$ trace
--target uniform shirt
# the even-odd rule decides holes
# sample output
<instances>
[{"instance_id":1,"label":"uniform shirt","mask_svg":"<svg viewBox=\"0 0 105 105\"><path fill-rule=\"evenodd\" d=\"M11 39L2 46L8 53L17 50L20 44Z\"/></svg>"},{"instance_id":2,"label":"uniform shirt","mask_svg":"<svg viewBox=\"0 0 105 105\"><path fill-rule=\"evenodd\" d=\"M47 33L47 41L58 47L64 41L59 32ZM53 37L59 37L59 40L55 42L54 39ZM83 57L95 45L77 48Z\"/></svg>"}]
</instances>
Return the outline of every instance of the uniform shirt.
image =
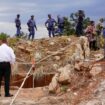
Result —
<instances>
[{"instance_id":1,"label":"uniform shirt","mask_svg":"<svg viewBox=\"0 0 105 105\"><path fill-rule=\"evenodd\" d=\"M48 19L45 23L45 25L48 24L48 27L54 27L54 23L56 23L56 21L55 20L51 18L52 19Z\"/></svg>"},{"instance_id":2,"label":"uniform shirt","mask_svg":"<svg viewBox=\"0 0 105 105\"><path fill-rule=\"evenodd\" d=\"M16 63L15 62L15 55L13 50L11 50L13 49L8 46L6 45L8 44L2 44L0 47L0 62L10 62L12 64Z\"/></svg>"},{"instance_id":3,"label":"uniform shirt","mask_svg":"<svg viewBox=\"0 0 105 105\"><path fill-rule=\"evenodd\" d=\"M27 23L28 27L34 27L32 28L36 27L36 23L35 20L30 19Z\"/></svg>"},{"instance_id":4,"label":"uniform shirt","mask_svg":"<svg viewBox=\"0 0 105 105\"><path fill-rule=\"evenodd\" d=\"M59 17L58 18L58 27L61 28L59 27L63 28L64 26L64 18L62 17L63 18Z\"/></svg>"},{"instance_id":5,"label":"uniform shirt","mask_svg":"<svg viewBox=\"0 0 105 105\"><path fill-rule=\"evenodd\" d=\"M58 20L58 24L63 24L64 22L64 18L59 17Z\"/></svg>"},{"instance_id":6,"label":"uniform shirt","mask_svg":"<svg viewBox=\"0 0 105 105\"><path fill-rule=\"evenodd\" d=\"M103 30L103 35L105 39L105 27Z\"/></svg>"},{"instance_id":7,"label":"uniform shirt","mask_svg":"<svg viewBox=\"0 0 105 105\"><path fill-rule=\"evenodd\" d=\"M21 26L21 22L19 18L16 18L15 21L16 27L20 27Z\"/></svg>"}]
</instances>

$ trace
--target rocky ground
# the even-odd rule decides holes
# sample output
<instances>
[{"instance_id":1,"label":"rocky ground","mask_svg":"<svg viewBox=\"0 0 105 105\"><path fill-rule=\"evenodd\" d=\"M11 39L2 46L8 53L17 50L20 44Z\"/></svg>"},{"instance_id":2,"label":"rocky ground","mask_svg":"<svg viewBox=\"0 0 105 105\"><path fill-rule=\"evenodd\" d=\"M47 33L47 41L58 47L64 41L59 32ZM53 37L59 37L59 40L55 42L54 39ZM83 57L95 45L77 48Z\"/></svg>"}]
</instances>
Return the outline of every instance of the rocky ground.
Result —
<instances>
[{"instance_id":1,"label":"rocky ground","mask_svg":"<svg viewBox=\"0 0 105 105\"><path fill-rule=\"evenodd\" d=\"M43 75L48 74L52 74L54 75L50 82L49 82L47 86L32 88L23 88L18 95L18 96L14 102L13 105L105 105L105 61L99 59L103 58L103 51L102 49L97 51L91 51L88 49L88 45L85 38L77 38L73 36L69 37L65 36L61 37L59 37L48 39L43 39L32 41L34 42L23 40L25 39L9 39L9 43L14 49L17 56L17 62L13 71L13 75L20 74L18 75L25 76L32 63L33 59L34 60L36 64L34 74L35 78L40 79ZM0 105L10 105L10 103L13 98L5 98L4 95L3 86L1 91L2 95L0 98ZM16 94L17 91L19 87L15 86L11 86L11 93ZM22 63L26 63L25 65ZM18 78L17 81L18 83ZM13 79L12 82L14 81ZM32 82L31 80L30 83Z\"/></svg>"}]
</instances>

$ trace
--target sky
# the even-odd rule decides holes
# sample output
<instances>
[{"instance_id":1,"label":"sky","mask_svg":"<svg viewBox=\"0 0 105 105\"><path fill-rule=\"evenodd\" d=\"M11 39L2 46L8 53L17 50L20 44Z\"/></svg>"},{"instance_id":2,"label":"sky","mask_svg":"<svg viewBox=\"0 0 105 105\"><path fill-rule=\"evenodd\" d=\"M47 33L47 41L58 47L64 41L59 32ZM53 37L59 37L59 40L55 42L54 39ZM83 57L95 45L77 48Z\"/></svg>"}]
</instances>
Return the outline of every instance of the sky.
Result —
<instances>
[{"instance_id":1,"label":"sky","mask_svg":"<svg viewBox=\"0 0 105 105\"><path fill-rule=\"evenodd\" d=\"M56 20L57 15L63 16L67 16L69 17L71 13L76 12L79 10L84 10L87 17L89 17L94 20L97 21L98 21L99 18L104 17L105 17L105 11L104 0L0 0L0 32L4 32L7 33L12 36L15 35L16 31L16 28L14 22L15 19L17 14L20 14L21 16L22 27L22 31L28 34L27 26L27 22L30 18L31 15L34 15L35 17L36 22L38 30L36 33L36 38L40 38L47 37L47 31L44 25L44 24L47 19L47 14L51 14L53 18L55 18Z\"/></svg>"}]
</instances>

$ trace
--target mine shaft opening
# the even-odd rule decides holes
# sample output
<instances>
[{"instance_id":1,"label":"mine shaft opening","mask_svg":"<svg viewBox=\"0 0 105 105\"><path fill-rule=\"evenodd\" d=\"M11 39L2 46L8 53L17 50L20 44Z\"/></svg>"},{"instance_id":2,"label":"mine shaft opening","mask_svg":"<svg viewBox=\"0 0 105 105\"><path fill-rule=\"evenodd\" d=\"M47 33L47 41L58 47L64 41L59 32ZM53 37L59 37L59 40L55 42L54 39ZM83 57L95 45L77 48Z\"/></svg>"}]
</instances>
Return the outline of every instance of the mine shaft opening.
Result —
<instances>
[{"instance_id":1,"label":"mine shaft opening","mask_svg":"<svg viewBox=\"0 0 105 105\"><path fill-rule=\"evenodd\" d=\"M29 76L26 80L22 88L31 88L35 87L33 88L37 87L41 87L49 85L50 81L51 83L52 77L55 75L53 74L44 74L43 76L38 78L34 78L34 83L33 80L33 75L30 76L29 74ZM20 87L25 77L26 76L23 76L18 74L16 75L11 77L11 86L15 86ZM33 85L34 85L34 86L33 87Z\"/></svg>"}]
</instances>

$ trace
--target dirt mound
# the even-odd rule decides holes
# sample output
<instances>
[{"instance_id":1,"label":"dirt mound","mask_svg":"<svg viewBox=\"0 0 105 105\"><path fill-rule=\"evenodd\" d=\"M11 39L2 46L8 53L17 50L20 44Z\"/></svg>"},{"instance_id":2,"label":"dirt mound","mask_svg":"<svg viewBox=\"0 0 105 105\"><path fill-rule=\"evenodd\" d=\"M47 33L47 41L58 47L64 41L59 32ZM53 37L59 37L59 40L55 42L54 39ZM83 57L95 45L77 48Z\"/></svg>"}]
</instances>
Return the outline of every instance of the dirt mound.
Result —
<instances>
[{"instance_id":1,"label":"dirt mound","mask_svg":"<svg viewBox=\"0 0 105 105\"><path fill-rule=\"evenodd\" d=\"M16 78L16 82L18 82L18 86L16 83L15 84L16 87L11 87L11 92L15 94L17 90L22 82L32 63L32 60L35 60L36 65L35 66L35 70L31 72L30 77L32 77L27 79L26 84L27 88L31 83L31 88L27 89L23 88L20 92L13 105L104 105L105 103L105 72L105 62L103 61L96 61L98 60L102 58L103 58L103 50L93 51L89 52L88 45L84 37L80 39L76 37L72 36L68 37L67 36L63 36L61 37L57 37L49 39L44 39L36 40L32 42L21 39L9 39L9 41L10 45L14 48L17 58L17 62L15 66L15 68L13 72L14 76L15 77L11 77L14 78L11 83L13 86L14 81ZM3 95L0 98L0 105L7 105L11 102L11 98L4 98ZM34 86L37 84L45 83L48 86L42 85L45 87L33 88L33 78L34 76ZM52 75L52 77L46 77L46 75ZM39 82L42 78L43 81ZM2 90L2 94L5 94L3 92ZM20 83L19 80L20 80L22 81ZM35 87L39 86L41 85L38 85ZM49 86L51 90L49 90Z\"/></svg>"}]
</instances>

